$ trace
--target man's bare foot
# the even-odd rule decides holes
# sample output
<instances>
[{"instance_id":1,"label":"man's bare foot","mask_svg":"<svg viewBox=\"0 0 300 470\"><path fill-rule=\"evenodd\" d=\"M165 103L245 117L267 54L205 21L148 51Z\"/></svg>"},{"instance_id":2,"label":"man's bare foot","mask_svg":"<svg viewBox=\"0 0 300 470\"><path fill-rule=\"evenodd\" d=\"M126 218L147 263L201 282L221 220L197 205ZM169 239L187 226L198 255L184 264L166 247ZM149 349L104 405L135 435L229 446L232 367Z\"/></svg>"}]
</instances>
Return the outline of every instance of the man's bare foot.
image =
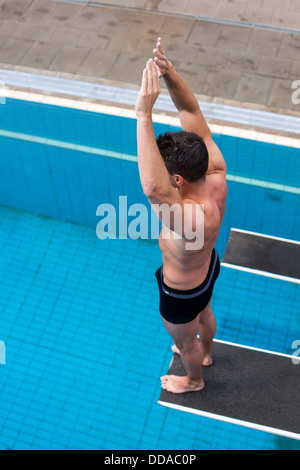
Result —
<instances>
[{"instance_id":1,"label":"man's bare foot","mask_svg":"<svg viewBox=\"0 0 300 470\"><path fill-rule=\"evenodd\" d=\"M204 356L203 360L203 364L202 365L206 367L210 366L214 363L213 362L211 355L206 355L208 356ZM179 355L181 355L181 353L180 351L175 344L171 347L171 348L173 352Z\"/></svg>"},{"instance_id":2,"label":"man's bare foot","mask_svg":"<svg viewBox=\"0 0 300 470\"><path fill-rule=\"evenodd\" d=\"M197 382L191 382L188 376L183 376L168 375L161 377L162 388L172 393L176 394L194 391L199 391L203 389L205 385L203 381Z\"/></svg>"}]
</instances>

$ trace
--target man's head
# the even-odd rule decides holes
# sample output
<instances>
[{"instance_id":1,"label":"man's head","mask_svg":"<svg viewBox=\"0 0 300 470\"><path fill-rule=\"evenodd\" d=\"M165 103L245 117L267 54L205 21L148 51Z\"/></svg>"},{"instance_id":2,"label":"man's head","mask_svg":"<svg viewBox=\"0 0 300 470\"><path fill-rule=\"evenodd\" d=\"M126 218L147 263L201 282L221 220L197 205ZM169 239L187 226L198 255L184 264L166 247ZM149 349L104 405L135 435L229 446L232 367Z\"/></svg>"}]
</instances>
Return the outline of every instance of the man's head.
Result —
<instances>
[{"instance_id":1,"label":"man's head","mask_svg":"<svg viewBox=\"0 0 300 470\"><path fill-rule=\"evenodd\" d=\"M179 175L189 183L193 183L204 178L208 167L208 152L205 144L202 138L197 134L184 131L178 132L168 132L158 137L156 141L166 167L171 177L174 175Z\"/></svg>"}]
</instances>

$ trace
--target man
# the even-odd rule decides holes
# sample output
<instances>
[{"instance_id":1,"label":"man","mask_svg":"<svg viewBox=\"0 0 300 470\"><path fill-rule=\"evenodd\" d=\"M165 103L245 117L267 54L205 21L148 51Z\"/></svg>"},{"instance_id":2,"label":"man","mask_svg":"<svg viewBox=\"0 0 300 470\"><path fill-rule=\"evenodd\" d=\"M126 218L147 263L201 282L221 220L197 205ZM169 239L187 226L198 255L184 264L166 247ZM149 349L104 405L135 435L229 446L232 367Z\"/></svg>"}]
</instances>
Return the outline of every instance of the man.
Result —
<instances>
[{"instance_id":1,"label":"man","mask_svg":"<svg viewBox=\"0 0 300 470\"><path fill-rule=\"evenodd\" d=\"M216 322L210 304L214 283L219 274L220 264L214 247L224 215L227 192L226 179L226 165L221 152L213 141L211 132L202 114L195 96L167 58L163 48L161 38L158 38L154 54L154 60L149 59L143 72L141 89L136 102L138 157L139 172L143 190L151 205L159 205L166 204L174 209L174 213L170 220L168 227L163 227L165 236L160 235L159 244L162 253L163 265L156 273L160 295L160 311L165 328L174 341L173 352L180 353L187 375L182 377L169 375L161 377L162 388L174 393L203 390L202 366L212 365L211 349L216 330ZM152 110L160 91L159 77L164 79L170 95L178 111L183 131L176 133L169 133L156 139L154 134L152 120ZM183 228L190 225L194 234L197 229L197 209L201 203L204 208L204 245L196 250L187 249L187 241L191 237L180 234L174 223L176 217L181 216ZM189 212L185 209L188 205L195 209ZM200 342L196 339L199 331Z\"/></svg>"}]
</instances>

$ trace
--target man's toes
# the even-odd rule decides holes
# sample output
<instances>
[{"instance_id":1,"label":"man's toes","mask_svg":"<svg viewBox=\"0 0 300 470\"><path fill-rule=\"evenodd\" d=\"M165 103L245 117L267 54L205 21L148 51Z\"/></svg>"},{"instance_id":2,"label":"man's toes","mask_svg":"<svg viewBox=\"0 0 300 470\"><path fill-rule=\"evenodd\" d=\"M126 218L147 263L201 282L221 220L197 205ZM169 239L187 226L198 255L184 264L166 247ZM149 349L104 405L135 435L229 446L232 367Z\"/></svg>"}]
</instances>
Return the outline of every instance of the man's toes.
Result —
<instances>
[{"instance_id":1,"label":"man's toes","mask_svg":"<svg viewBox=\"0 0 300 470\"><path fill-rule=\"evenodd\" d=\"M163 384L161 385L164 390L168 391L172 391L172 385L171 387L170 383L166 382L165 383L161 383Z\"/></svg>"}]
</instances>

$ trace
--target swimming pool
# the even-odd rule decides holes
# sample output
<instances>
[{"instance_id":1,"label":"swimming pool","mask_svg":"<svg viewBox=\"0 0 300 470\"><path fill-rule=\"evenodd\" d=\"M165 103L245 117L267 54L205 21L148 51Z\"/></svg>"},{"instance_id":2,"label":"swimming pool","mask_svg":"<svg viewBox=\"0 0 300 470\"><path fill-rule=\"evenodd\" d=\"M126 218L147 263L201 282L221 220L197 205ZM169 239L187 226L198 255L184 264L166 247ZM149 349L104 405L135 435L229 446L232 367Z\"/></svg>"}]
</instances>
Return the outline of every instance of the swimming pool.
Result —
<instances>
[{"instance_id":1,"label":"swimming pool","mask_svg":"<svg viewBox=\"0 0 300 470\"><path fill-rule=\"evenodd\" d=\"M110 203L117 207L119 195L126 195L130 204L147 203L140 186L136 161L135 120L128 110L123 111L106 108L77 109L67 100L29 99L6 99L6 106L0 106L1 128L0 180L1 226L0 300L1 304L0 339L6 344L6 365L0 365L1 388L0 395L1 449L246 449L299 449L300 442L164 408L157 404L160 391L159 377L166 372L172 355L170 340L161 323L157 309L158 297L154 272L161 260L156 240L99 240L96 235L96 207L102 203ZM216 248L222 258L231 227L297 240L300 232L299 201L300 150L293 140L251 134L235 129L229 136L227 130L214 126L214 137L227 160L229 192L226 215ZM292 342L300 336L298 286L288 282L223 268L215 290L214 309L218 323L217 338L289 354ZM177 128L177 121L161 117L155 123L155 133Z\"/></svg>"}]
</instances>

